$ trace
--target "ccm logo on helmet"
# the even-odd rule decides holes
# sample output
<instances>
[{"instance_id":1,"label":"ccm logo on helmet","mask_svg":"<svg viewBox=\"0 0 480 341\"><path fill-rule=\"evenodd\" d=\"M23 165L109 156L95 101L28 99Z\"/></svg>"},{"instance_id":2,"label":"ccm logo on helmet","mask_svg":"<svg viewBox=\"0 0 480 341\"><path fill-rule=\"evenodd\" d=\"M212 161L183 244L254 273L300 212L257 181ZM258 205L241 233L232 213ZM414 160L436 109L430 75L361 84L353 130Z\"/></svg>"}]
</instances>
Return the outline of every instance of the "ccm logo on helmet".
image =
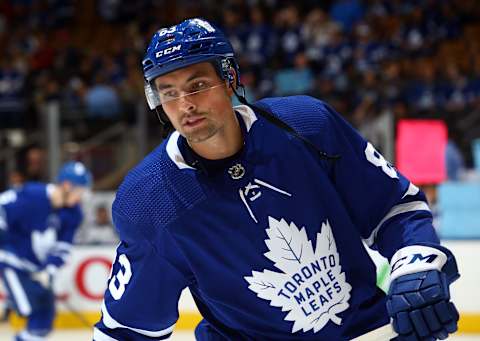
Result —
<instances>
[{"instance_id":1,"label":"ccm logo on helmet","mask_svg":"<svg viewBox=\"0 0 480 341\"><path fill-rule=\"evenodd\" d=\"M175 45L177 46L170 47L156 53L156 58L158 58L172 53L181 49L181 45Z\"/></svg>"}]
</instances>

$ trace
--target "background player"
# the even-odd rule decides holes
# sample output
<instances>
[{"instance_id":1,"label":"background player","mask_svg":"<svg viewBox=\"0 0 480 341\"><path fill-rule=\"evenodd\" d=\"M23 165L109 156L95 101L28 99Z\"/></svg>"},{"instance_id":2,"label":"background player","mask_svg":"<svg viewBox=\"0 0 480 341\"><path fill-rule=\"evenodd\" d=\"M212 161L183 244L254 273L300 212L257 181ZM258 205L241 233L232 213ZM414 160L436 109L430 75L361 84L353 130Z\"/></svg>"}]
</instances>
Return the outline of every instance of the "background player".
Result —
<instances>
[{"instance_id":1,"label":"background player","mask_svg":"<svg viewBox=\"0 0 480 341\"><path fill-rule=\"evenodd\" d=\"M197 339L204 340L311 340L389 339L396 336L390 326L390 317L399 340L424 340L443 339L456 330L458 314L450 300L448 286L459 276L455 260L450 251L440 245L432 225L432 217L423 193L405 178L326 103L306 96L267 99L251 104L237 94L244 105L231 109L231 99L240 85L238 68L230 44L218 29L202 19L189 19L178 25L159 30L153 37L143 62L147 99L152 109L159 109L160 118L177 130L128 175L117 194L113 209L113 218L121 239L102 309L102 318L94 332L94 340L150 340L169 337L178 317L177 305L180 292L188 286L205 320L196 329ZM375 285L375 267L365 250L362 241L392 261L392 281L388 298Z\"/></svg>"},{"instance_id":2,"label":"background player","mask_svg":"<svg viewBox=\"0 0 480 341\"><path fill-rule=\"evenodd\" d=\"M17 341L42 340L51 331L55 312L52 281L59 268L63 265L70 252L73 236L82 220L80 201L85 190L91 185L92 178L90 173L81 162L68 162L60 169L56 184L50 184L29 181L14 189L6 191L0 195L0 272L7 291L9 304L18 314L27 318L27 327L16 336Z\"/></svg>"}]
</instances>

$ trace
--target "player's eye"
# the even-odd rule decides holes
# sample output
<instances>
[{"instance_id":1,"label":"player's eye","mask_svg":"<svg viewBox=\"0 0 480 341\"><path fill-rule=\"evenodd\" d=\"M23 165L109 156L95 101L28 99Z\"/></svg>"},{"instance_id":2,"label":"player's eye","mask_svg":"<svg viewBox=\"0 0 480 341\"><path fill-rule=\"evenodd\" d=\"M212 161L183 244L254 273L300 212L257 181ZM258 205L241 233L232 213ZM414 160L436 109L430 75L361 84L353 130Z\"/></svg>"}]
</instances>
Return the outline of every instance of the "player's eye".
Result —
<instances>
[{"instance_id":1,"label":"player's eye","mask_svg":"<svg viewBox=\"0 0 480 341\"><path fill-rule=\"evenodd\" d=\"M179 95L178 91L176 90L165 90L167 91L162 91L160 94L163 99L173 99L178 97Z\"/></svg>"},{"instance_id":2,"label":"player's eye","mask_svg":"<svg viewBox=\"0 0 480 341\"><path fill-rule=\"evenodd\" d=\"M203 80L198 80L191 84L189 88L189 92L195 92L200 91L206 89L210 86L209 83Z\"/></svg>"}]
</instances>

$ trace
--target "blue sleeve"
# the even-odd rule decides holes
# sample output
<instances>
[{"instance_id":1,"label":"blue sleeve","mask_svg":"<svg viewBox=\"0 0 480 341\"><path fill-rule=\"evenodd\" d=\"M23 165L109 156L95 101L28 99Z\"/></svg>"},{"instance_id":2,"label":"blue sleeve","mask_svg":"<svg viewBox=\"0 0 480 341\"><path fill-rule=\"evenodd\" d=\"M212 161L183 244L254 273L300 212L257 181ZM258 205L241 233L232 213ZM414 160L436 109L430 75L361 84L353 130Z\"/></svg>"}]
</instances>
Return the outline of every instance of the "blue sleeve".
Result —
<instances>
[{"instance_id":1,"label":"blue sleeve","mask_svg":"<svg viewBox=\"0 0 480 341\"><path fill-rule=\"evenodd\" d=\"M70 255L74 235L82 221L83 217L80 207L78 205L71 208L64 208L59 210L58 215L60 222L60 228L57 232L57 240L55 244L49 252L44 266L52 265L58 268L64 265L68 256Z\"/></svg>"},{"instance_id":2,"label":"blue sleeve","mask_svg":"<svg viewBox=\"0 0 480 341\"><path fill-rule=\"evenodd\" d=\"M168 232L160 232L155 243L151 240L142 235L143 226L133 224L123 215L114 210L112 215L114 223L120 235L121 242L117 249L116 257L108 283L108 287L104 296L104 303L102 307L102 319L96 324L94 333L98 335L96 341L107 339L101 336L106 335L117 340L156 340L168 337L172 332L178 317L178 302L181 292L188 284L186 277L172 259L174 241L170 238Z\"/></svg>"},{"instance_id":3,"label":"blue sleeve","mask_svg":"<svg viewBox=\"0 0 480 341\"><path fill-rule=\"evenodd\" d=\"M382 156L371 143L367 142L357 131L329 106L322 102L315 100L315 106L319 109L320 119L325 120L322 130L318 132L317 139L321 146L325 146L328 153L340 155L340 159L334 161L331 170L331 175L334 185L353 221L368 246L378 250L381 254L390 259L397 250L405 246L426 242L438 244L439 241L432 224L432 216L425 197L423 193L388 162Z\"/></svg>"},{"instance_id":4,"label":"blue sleeve","mask_svg":"<svg viewBox=\"0 0 480 341\"><path fill-rule=\"evenodd\" d=\"M61 222L61 228L57 236L57 240L71 244L72 244L74 236L83 219L83 215L80 207L81 206L77 205L71 208L65 208L60 210L59 215Z\"/></svg>"}]
</instances>

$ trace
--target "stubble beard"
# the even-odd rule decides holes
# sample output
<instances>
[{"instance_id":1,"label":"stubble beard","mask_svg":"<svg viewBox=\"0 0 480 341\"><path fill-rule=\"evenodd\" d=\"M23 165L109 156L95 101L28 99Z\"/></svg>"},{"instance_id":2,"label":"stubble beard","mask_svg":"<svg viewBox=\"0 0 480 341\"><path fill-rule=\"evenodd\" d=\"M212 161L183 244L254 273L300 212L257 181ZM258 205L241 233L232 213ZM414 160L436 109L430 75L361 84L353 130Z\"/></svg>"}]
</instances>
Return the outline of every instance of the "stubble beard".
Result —
<instances>
[{"instance_id":1,"label":"stubble beard","mask_svg":"<svg viewBox=\"0 0 480 341\"><path fill-rule=\"evenodd\" d=\"M189 133L186 133L185 136L186 140L190 143L199 143L203 142L207 140L213 136L219 131L219 127L215 126L215 124L213 123L209 123L208 125L202 128L197 131L193 131Z\"/></svg>"}]
</instances>

